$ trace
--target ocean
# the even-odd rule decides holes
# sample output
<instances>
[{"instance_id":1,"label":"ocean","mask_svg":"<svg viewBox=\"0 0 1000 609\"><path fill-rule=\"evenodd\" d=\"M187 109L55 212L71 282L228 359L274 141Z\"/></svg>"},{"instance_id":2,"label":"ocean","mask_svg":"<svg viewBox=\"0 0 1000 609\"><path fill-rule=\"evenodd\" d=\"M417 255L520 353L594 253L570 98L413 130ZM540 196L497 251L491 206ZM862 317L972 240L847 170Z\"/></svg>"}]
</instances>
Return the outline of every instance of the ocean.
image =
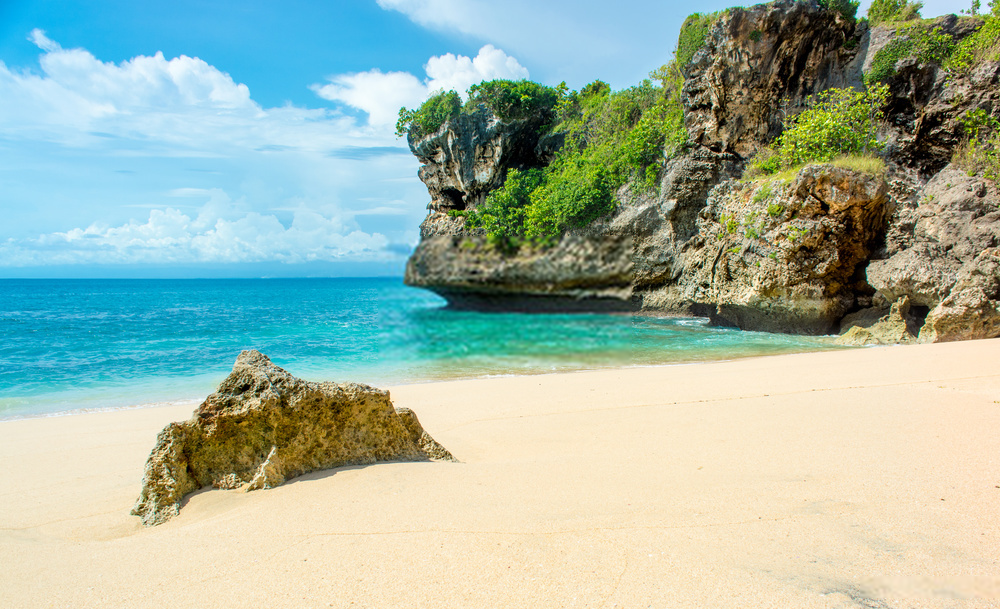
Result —
<instances>
[{"instance_id":1,"label":"ocean","mask_svg":"<svg viewBox=\"0 0 1000 609\"><path fill-rule=\"evenodd\" d=\"M767 334L712 327L703 319L616 314L570 314L478 313L447 310L444 300L427 291L403 286L401 278L319 279L0 280L0 419L5 419L202 400L227 375L241 349L257 349L296 376L310 380L354 381L383 386L451 379L617 367L674 364L836 348L829 338Z\"/></svg>"}]
</instances>

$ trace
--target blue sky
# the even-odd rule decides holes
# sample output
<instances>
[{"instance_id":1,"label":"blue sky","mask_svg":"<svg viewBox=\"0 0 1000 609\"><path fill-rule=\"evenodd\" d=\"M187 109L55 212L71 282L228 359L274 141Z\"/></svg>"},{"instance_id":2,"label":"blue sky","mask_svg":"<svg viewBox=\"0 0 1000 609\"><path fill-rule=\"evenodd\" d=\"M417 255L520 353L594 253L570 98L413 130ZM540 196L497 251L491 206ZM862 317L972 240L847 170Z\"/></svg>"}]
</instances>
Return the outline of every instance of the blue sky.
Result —
<instances>
[{"instance_id":1,"label":"blue sky","mask_svg":"<svg viewBox=\"0 0 1000 609\"><path fill-rule=\"evenodd\" d=\"M670 1L520 0L284 0L134 2L119 0L0 0L0 277L289 276L401 274L405 258L416 242L428 195L416 176L417 162L392 132L398 107L418 105L431 90L466 87L487 78L529 78L553 85L563 80L575 89L599 77L622 89L670 59L680 24L689 12L718 10L732 3L708 1L695 5ZM967 3L928 1L924 16L956 11Z\"/></svg>"}]
</instances>

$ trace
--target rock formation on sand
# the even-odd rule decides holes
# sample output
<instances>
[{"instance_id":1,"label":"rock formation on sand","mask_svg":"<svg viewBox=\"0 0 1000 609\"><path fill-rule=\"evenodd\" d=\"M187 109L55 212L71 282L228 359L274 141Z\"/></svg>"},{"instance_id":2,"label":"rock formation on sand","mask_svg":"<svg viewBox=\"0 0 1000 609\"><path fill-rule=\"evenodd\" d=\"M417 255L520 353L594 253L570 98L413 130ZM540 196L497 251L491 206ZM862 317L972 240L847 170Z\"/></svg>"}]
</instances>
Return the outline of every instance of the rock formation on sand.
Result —
<instances>
[{"instance_id":1,"label":"rock formation on sand","mask_svg":"<svg viewBox=\"0 0 1000 609\"><path fill-rule=\"evenodd\" d=\"M252 490L272 488L293 477L318 470L383 461L454 460L450 453L424 431L413 411L393 408L388 392L358 383L306 382L289 374L257 351L243 351L237 359L232 372L196 410L189 421L169 424L160 434L146 464L141 494L132 511L146 525L159 525L177 514L186 495L203 487Z\"/></svg>"},{"instance_id":2,"label":"rock formation on sand","mask_svg":"<svg viewBox=\"0 0 1000 609\"><path fill-rule=\"evenodd\" d=\"M406 283L437 291L454 307L511 310L632 310L710 316L714 322L745 329L816 334L856 330L848 342L942 341L1000 336L1000 191L992 181L970 175L949 162L963 138L962 118L975 109L1000 120L1000 61L986 60L965 73L944 70L940 64L911 57L897 61L886 81L890 94L880 132L886 170L866 173L827 165L806 167L797 176L769 181L741 179L752 156L779 136L784 116L799 111L808 96L833 87L861 88L878 52L913 30L869 26L810 0L780 0L747 8L731 8L719 14L683 71L682 103L688 144L664 163L657 186L646 191L626 185L617 190L615 212L583 228L572 228L553 244L510 252L491 247L480 231L467 228L459 212L477 209L491 190L500 187L508 169L545 166L563 140L539 126L545 119L501 121L485 107L444 123L436 133L409 139L433 200L421 229L421 241L406 267ZM982 20L950 15L925 25L956 44L979 29Z\"/></svg>"}]
</instances>

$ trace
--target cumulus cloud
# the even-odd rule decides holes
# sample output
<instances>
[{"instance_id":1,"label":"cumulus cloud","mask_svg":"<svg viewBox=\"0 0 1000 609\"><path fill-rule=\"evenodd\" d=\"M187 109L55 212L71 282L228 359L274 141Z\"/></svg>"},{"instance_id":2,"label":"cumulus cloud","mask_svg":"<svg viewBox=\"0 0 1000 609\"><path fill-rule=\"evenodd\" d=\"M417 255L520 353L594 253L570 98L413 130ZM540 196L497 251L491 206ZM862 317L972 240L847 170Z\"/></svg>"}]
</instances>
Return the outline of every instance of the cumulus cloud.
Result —
<instances>
[{"instance_id":1,"label":"cumulus cloud","mask_svg":"<svg viewBox=\"0 0 1000 609\"><path fill-rule=\"evenodd\" d=\"M54 264L212 263L275 261L290 263L342 260L401 260L398 244L414 241L426 194L415 175L417 162L408 154L402 154L390 129L378 129L336 108L264 107L254 101L247 86L203 60L193 57L138 56L119 63L101 61L86 49L66 49L37 29L28 37L40 49L39 70L15 69L0 62L0 130L0 165L8 169L3 198L9 221L0 230L0 268ZM377 215L361 229L357 219L367 208L408 200L407 222L380 223ZM136 209L148 209L148 217L133 218Z\"/></svg>"},{"instance_id":2,"label":"cumulus cloud","mask_svg":"<svg viewBox=\"0 0 1000 609\"><path fill-rule=\"evenodd\" d=\"M501 78L515 80L529 78L529 72L517 60L491 45L484 45L474 58L448 53L444 55L430 58L424 68L427 77L422 80L407 72L392 72L384 73L376 69L370 71L331 77L327 85L313 85L313 89L319 96L329 100L342 102L368 113L370 124L374 126L387 126L395 123L400 107L415 107L424 101L430 93L439 90L456 90L463 94L469 86L482 81Z\"/></svg>"},{"instance_id":3,"label":"cumulus cloud","mask_svg":"<svg viewBox=\"0 0 1000 609\"><path fill-rule=\"evenodd\" d=\"M196 214L188 214L174 208L152 209L145 221L131 221L111 227L94 224L87 227L40 235L36 238L0 244L0 255L8 266L30 266L56 264L183 263L239 263L272 261L296 263L350 259L385 259L389 257L389 240L382 234L353 230L336 216L329 217L307 208L294 210L290 224L286 227L275 215L239 210L224 192L215 190Z\"/></svg>"}]
</instances>

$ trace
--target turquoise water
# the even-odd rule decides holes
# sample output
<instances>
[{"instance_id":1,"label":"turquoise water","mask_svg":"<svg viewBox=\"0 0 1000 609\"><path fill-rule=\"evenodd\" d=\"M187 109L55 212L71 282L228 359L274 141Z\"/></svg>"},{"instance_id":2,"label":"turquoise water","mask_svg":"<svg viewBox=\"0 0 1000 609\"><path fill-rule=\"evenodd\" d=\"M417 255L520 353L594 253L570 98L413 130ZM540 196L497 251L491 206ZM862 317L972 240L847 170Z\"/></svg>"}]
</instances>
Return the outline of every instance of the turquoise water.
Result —
<instances>
[{"instance_id":1,"label":"turquoise water","mask_svg":"<svg viewBox=\"0 0 1000 609\"><path fill-rule=\"evenodd\" d=\"M125 407L203 398L226 376L241 349L256 348L297 376L312 380L358 381L381 386L444 379L703 361L831 348L830 339L763 334L710 327L701 319L594 314L506 314L461 312L445 309L443 300L428 292L403 286L399 278L369 279L100 280L0 280L0 419L84 410Z\"/></svg>"}]
</instances>

